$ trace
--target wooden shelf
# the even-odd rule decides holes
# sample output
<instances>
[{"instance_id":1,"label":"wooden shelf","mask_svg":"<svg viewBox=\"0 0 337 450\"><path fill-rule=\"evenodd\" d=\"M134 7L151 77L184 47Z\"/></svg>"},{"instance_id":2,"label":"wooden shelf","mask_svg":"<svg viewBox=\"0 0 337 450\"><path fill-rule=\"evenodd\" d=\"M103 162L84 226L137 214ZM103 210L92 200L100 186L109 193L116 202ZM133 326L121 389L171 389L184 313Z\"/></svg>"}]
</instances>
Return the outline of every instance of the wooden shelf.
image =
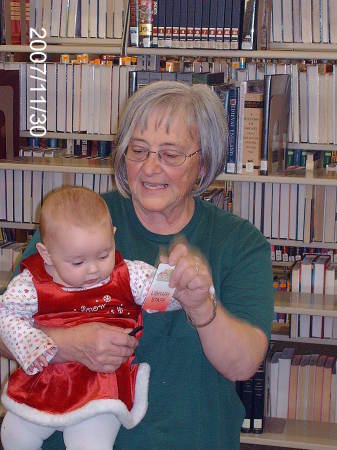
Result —
<instances>
[{"instance_id":1,"label":"wooden shelf","mask_svg":"<svg viewBox=\"0 0 337 450\"><path fill-rule=\"evenodd\" d=\"M301 150L322 151L337 151L337 144L322 144L314 143L316 144L308 143L294 143L290 142L286 145L288 149L296 150L297 149Z\"/></svg>"},{"instance_id":2,"label":"wooden shelf","mask_svg":"<svg viewBox=\"0 0 337 450\"><path fill-rule=\"evenodd\" d=\"M16 160L0 160L0 168L6 169L40 171L70 173L87 173L112 174L112 165L111 158L106 159L100 158L101 159L77 158L60 158L56 157L44 158L37 158L23 157Z\"/></svg>"},{"instance_id":3,"label":"wooden shelf","mask_svg":"<svg viewBox=\"0 0 337 450\"><path fill-rule=\"evenodd\" d=\"M298 60L337 60L337 50L336 46L330 47L324 47L322 50L317 48L309 50L302 49L300 50L285 49L263 50L254 51L250 50L229 50L207 49L197 49L165 48L148 48L126 47L126 55L146 55L176 56L199 57L211 57L234 58L244 57L250 59L275 59Z\"/></svg>"},{"instance_id":4,"label":"wooden shelf","mask_svg":"<svg viewBox=\"0 0 337 450\"><path fill-rule=\"evenodd\" d=\"M216 180L223 181L241 181L239 182L247 181L258 182L281 183L294 184L317 185L337 185L337 171L327 171L324 169L317 169L314 171L297 170L281 173L277 173L266 176L259 175L258 173L247 173L247 172L240 174L223 173L218 176Z\"/></svg>"},{"instance_id":5,"label":"wooden shelf","mask_svg":"<svg viewBox=\"0 0 337 450\"><path fill-rule=\"evenodd\" d=\"M91 54L111 54L122 55L122 40L109 40L103 39L98 43L92 44L89 39L84 38L76 43L71 43L70 40L64 40L63 45L48 44L44 53L51 54L78 54L82 53ZM31 53L31 49L29 45L0 45L0 52L11 53Z\"/></svg>"},{"instance_id":6,"label":"wooden shelf","mask_svg":"<svg viewBox=\"0 0 337 450\"><path fill-rule=\"evenodd\" d=\"M70 139L92 140L103 141L114 141L116 137L116 135L106 134L96 134L78 133L74 133L52 132L48 132L42 137L45 138ZM31 135L29 131L20 131L20 136L23 137L31 137Z\"/></svg>"},{"instance_id":7,"label":"wooden shelf","mask_svg":"<svg viewBox=\"0 0 337 450\"><path fill-rule=\"evenodd\" d=\"M337 424L321 423L317 422L288 420L272 418L273 419L266 418L265 423L265 431L261 434L245 434L241 433L240 442L244 444L285 447L308 450L336 450L337 446Z\"/></svg>"},{"instance_id":8,"label":"wooden shelf","mask_svg":"<svg viewBox=\"0 0 337 450\"><path fill-rule=\"evenodd\" d=\"M283 246L303 247L314 248L322 248L337 249L337 243L333 243L315 242L305 243L302 241L279 239L268 239L268 240L272 245Z\"/></svg>"},{"instance_id":9,"label":"wooden shelf","mask_svg":"<svg viewBox=\"0 0 337 450\"><path fill-rule=\"evenodd\" d=\"M288 268L292 267L295 263L294 261L272 261L272 266L275 267L284 267Z\"/></svg>"},{"instance_id":10,"label":"wooden shelf","mask_svg":"<svg viewBox=\"0 0 337 450\"><path fill-rule=\"evenodd\" d=\"M296 343L309 344L326 345L337 346L337 339L333 339L311 338L303 338L299 337L297 338L292 338L286 335L279 333L272 333L271 336L271 340L273 341L290 342Z\"/></svg>"},{"instance_id":11,"label":"wooden shelf","mask_svg":"<svg viewBox=\"0 0 337 450\"><path fill-rule=\"evenodd\" d=\"M316 57L312 59L322 59L320 55L321 52L325 53L328 52L333 52L337 53L337 44L331 43L300 43L296 42L290 43L283 43L273 42L269 44L270 50L275 50L279 51L282 50L287 51L291 50L300 51L311 52L315 51L315 52L319 52L319 57L316 53ZM337 57L335 54L335 58Z\"/></svg>"},{"instance_id":12,"label":"wooden shelf","mask_svg":"<svg viewBox=\"0 0 337 450\"><path fill-rule=\"evenodd\" d=\"M323 316L337 317L337 296L326 296L318 294L309 294L289 292L274 292L274 310L276 313L299 314L303 314Z\"/></svg>"},{"instance_id":13,"label":"wooden shelf","mask_svg":"<svg viewBox=\"0 0 337 450\"><path fill-rule=\"evenodd\" d=\"M38 226L38 224L32 223L16 222L0 221L0 228L11 228L29 230L33 230L37 228Z\"/></svg>"}]
</instances>

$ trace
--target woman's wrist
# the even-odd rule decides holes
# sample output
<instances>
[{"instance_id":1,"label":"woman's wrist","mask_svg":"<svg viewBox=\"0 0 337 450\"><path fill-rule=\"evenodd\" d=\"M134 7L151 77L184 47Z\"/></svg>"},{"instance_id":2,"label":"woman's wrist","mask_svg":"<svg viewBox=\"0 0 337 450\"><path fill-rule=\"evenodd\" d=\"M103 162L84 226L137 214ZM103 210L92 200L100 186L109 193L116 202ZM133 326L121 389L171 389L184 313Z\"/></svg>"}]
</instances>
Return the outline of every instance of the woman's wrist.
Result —
<instances>
[{"instance_id":1,"label":"woman's wrist","mask_svg":"<svg viewBox=\"0 0 337 450\"><path fill-rule=\"evenodd\" d=\"M186 316L188 321L196 328L201 328L206 326L210 324L215 319L217 312L217 302L214 291L214 287L211 287L209 295L207 297L207 301L201 307L197 309L193 309L192 311L188 312L186 310Z\"/></svg>"}]
</instances>

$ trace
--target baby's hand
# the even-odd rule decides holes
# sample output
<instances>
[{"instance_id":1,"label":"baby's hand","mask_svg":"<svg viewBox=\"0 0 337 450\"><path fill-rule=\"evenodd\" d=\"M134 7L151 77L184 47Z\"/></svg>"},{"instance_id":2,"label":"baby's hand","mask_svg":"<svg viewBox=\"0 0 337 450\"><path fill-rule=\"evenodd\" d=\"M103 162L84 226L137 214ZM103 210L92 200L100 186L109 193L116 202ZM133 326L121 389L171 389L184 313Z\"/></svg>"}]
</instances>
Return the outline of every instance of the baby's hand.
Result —
<instances>
[{"instance_id":1,"label":"baby's hand","mask_svg":"<svg viewBox=\"0 0 337 450\"><path fill-rule=\"evenodd\" d=\"M52 349L49 349L45 351L45 354L41 355L37 358L35 360L28 368L28 372L32 373L34 370L35 369L39 371L37 372L41 372L45 369L44 368L48 366L48 362L45 356L44 355L46 354L52 356L54 355L54 353Z\"/></svg>"}]
</instances>

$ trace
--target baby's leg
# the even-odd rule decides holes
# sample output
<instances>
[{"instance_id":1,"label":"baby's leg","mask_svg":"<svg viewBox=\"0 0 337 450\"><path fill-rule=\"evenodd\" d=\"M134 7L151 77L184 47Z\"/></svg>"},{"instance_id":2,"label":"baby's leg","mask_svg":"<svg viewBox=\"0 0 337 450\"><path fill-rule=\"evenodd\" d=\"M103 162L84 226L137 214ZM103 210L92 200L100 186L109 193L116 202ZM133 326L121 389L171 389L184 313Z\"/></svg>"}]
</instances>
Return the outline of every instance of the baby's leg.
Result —
<instances>
[{"instance_id":1,"label":"baby's leg","mask_svg":"<svg viewBox=\"0 0 337 450\"><path fill-rule=\"evenodd\" d=\"M83 421L78 424L70 426L64 428L63 432L63 436L66 447L67 450L112 450L114 443L120 427L120 423L113 414L100 414L89 419Z\"/></svg>"},{"instance_id":2,"label":"baby's leg","mask_svg":"<svg viewBox=\"0 0 337 450\"><path fill-rule=\"evenodd\" d=\"M1 439L4 450L40 450L44 440L48 438L55 430L54 428L37 425L27 421L20 417L10 412L7 412L3 420L1 428Z\"/></svg>"}]
</instances>

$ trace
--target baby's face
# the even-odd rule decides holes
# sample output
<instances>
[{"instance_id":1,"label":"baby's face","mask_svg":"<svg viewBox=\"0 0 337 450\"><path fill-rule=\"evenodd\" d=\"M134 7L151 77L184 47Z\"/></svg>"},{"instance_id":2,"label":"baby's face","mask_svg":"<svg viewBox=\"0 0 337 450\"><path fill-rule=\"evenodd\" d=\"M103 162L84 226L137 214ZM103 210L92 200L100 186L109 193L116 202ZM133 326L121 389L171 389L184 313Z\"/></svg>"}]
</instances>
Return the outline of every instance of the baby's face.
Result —
<instances>
[{"instance_id":1,"label":"baby's face","mask_svg":"<svg viewBox=\"0 0 337 450\"><path fill-rule=\"evenodd\" d=\"M60 226L56 238L52 244L48 245L48 249L53 265L48 267L48 271L53 277L54 281L64 286L71 287L89 287L103 280L109 276L113 269L115 264L115 252L114 231L109 223L93 227L80 227L72 225Z\"/></svg>"}]
</instances>

